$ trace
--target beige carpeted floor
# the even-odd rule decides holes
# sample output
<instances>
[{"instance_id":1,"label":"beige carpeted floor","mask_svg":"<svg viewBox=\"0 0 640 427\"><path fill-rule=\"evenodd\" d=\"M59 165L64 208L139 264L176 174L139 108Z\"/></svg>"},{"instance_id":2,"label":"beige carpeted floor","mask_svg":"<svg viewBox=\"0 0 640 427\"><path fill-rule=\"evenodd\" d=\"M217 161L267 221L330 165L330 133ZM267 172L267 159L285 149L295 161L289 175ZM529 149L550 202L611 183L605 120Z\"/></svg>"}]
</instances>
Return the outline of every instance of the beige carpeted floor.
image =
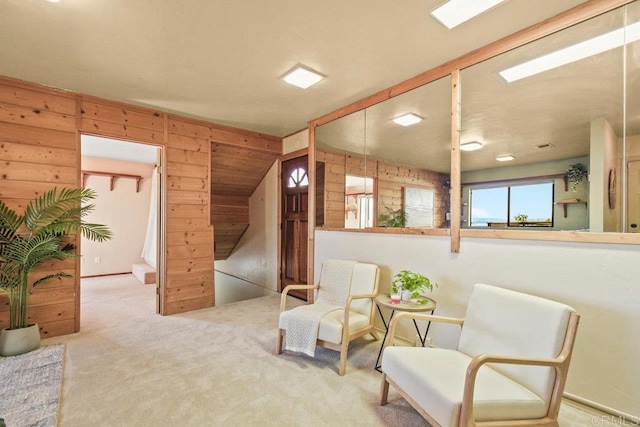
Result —
<instances>
[{"instance_id":1,"label":"beige carpeted floor","mask_svg":"<svg viewBox=\"0 0 640 427\"><path fill-rule=\"evenodd\" d=\"M291 353L274 356L279 295L262 297L183 314L164 317L154 314L155 295L153 286L140 284L132 275L85 279L82 283L82 332L68 336L48 339L43 343L66 342L65 368L59 425L63 427L82 426L334 426L424 426L428 425L395 391L390 391L390 404L382 408L376 404L381 375L372 368L380 345L369 338L354 343L350 349L346 377L337 376L338 353L318 347L315 359ZM598 415L567 401L561 410L562 426L590 426Z\"/></svg>"}]
</instances>

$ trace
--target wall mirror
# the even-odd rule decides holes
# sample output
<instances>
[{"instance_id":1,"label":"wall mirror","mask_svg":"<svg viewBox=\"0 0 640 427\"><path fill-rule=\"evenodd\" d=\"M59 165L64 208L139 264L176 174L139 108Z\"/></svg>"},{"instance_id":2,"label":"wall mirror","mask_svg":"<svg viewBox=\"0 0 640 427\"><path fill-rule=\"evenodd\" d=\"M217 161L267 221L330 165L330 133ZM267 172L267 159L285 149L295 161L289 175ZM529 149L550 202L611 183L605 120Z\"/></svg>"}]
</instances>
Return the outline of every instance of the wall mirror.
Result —
<instances>
[{"instance_id":1,"label":"wall mirror","mask_svg":"<svg viewBox=\"0 0 640 427\"><path fill-rule=\"evenodd\" d=\"M361 110L345 116L316 128L314 133L316 168L316 209L315 223L316 227L329 228L345 228L346 224L359 229L360 219L372 216L367 210L370 204L360 202L360 195L370 194L372 190L366 186L364 169L365 119L365 111Z\"/></svg>"},{"instance_id":2,"label":"wall mirror","mask_svg":"<svg viewBox=\"0 0 640 427\"><path fill-rule=\"evenodd\" d=\"M638 3L609 12L475 65L461 71L461 115L462 125L460 139L462 197L462 228L501 228L527 230L559 230L605 232L639 232L640 209L638 185L640 153L640 82L638 74L640 47L640 16ZM635 183L630 179L634 173Z\"/></svg>"},{"instance_id":3,"label":"wall mirror","mask_svg":"<svg viewBox=\"0 0 640 427\"><path fill-rule=\"evenodd\" d=\"M317 127L315 133L317 181L316 188L316 226L328 228L384 228L386 232L413 232L428 233L433 230L448 228L450 164L451 77L448 76L357 112ZM418 122L408 125L399 124L393 119L398 119L412 113Z\"/></svg>"}]
</instances>

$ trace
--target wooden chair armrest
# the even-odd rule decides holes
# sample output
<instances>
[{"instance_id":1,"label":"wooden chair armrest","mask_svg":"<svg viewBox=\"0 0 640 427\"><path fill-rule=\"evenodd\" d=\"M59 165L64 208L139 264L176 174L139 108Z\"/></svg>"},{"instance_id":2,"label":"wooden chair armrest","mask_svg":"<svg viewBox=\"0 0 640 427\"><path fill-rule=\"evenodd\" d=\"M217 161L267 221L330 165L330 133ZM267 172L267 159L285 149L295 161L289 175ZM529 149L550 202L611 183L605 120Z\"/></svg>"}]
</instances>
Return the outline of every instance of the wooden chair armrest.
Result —
<instances>
[{"instance_id":1,"label":"wooden chair armrest","mask_svg":"<svg viewBox=\"0 0 640 427\"><path fill-rule=\"evenodd\" d=\"M421 313L402 312L400 313L396 313L389 325L389 330L383 348L387 347L388 345L392 345L397 325L402 319L411 319L454 324L463 325L465 319L461 318L458 318L439 316Z\"/></svg>"},{"instance_id":2,"label":"wooden chair armrest","mask_svg":"<svg viewBox=\"0 0 640 427\"><path fill-rule=\"evenodd\" d=\"M346 302L344 311L343 326L343 332L344 336L348 336L349 332L349 324L348 322L349 318L350 308L352 301L356 299L374 298L378 295L374 293L375 294L357 294L349 295Z\"/></svg>"},{"instance_id":3,"label":"wooden chair armrest","mask_svg":"<svg viewBox=\"0 0 640 427\"><path fill-rule=\"evenodd\" d=\"M474 357L470 363L467 369L463 394L460 425L469 425L473 420L473 398L476 378L480 367L487 363L529 365L546 366L553 367L556 372L556 377L549 405L548 413L557 417L571 357L580 316L573 312L570 317L562 348L559 354L554 358L542 358L498 355L490 354L484 354Z\"/></svg>"},{"instance_id":4,"label":"wooden chair armrest","mask_svg":"<svg viewBox=\"0 0 640 427\"><path fill-rule=\"evenodd\" d=\"M534 358L511 356L482 354L474 357L467 368L464 388L462 402L462 408L469 408L460 412L469 416L467 422L473 418L473 399L477 374L480 368L487 363L510 364L548 366L558 368L562 366L566 357L562 354L556 358L551 359L547 358Z\"/></svg>"},{"instance_id":5,"label":"wooden chair armrest","mask_svg":"<svg viewBox=\"0 0 640 427\"><path fill-rule=\"evenodd\" d=\"M357 294L353 295L349 295L346 304L347 309L351 304L353 300L357 299L374 298L378 295L376 294Z\"/></svg>"},{"instance_id":6,"label":"wooden chair armrest","mask_svg":"<svg viewBox=\"0 0 640 427\"><path fill-rule=\"evenodd\" d=\"M287 285L282 292L281 297L280 312L285 311L286 307L286 298L289 291L293 290L314 289L318 289L320 285Z\"/></svg>"},{"instance_id":7,"label":"wooden chair armrest","mask_svg":"<svg viewBox=\"0 0 640 427\"><path fill-rule=\"evenodd\" d=\"M475 375L481 366L487 363L509 364L526 365L548 366L552 367L559 366L563 363L565 358L561 355L555 358L536 358L530 357L508 356L489 354L480 354L482 355L475 356L470 363L467 369L467 376L472 374Z\"/></svg>"}]
</instances>

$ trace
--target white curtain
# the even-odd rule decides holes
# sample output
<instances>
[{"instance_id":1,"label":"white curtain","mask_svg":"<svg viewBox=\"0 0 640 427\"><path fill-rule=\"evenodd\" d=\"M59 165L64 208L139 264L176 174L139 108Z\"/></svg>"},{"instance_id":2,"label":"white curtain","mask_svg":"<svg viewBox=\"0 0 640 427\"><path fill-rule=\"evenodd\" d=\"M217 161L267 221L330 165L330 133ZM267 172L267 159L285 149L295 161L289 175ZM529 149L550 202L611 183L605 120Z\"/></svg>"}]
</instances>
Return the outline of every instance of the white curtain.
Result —
<instances>
[{"instance_id":1,"label":"white curtain","mask_svg":"<svg viewBox=\"0 0 640 427\"><path fill-rule=\"evenodd\" d=\"M158 222L157 212L158 196L157 167L155 167L152 173L150 199L150 204L146 234L143 249L141 255L149 266L156 269L157 255L157 226Z\"/></svg>"}]
</instances>

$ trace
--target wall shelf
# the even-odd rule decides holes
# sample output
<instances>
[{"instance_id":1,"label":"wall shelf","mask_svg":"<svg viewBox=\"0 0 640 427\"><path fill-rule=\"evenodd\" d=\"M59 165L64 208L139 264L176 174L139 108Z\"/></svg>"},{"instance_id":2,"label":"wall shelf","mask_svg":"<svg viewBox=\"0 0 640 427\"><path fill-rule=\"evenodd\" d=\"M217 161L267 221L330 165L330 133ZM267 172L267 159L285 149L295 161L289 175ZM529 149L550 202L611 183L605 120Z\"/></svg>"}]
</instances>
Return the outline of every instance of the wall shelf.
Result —
<instances>
[{"instance_id":1,"label":"wall shelf","mask_svg":"<svg viewBox=\"0 0 640 427\"><path fill-rule=\"evenodd\" d=\"M557 205L562 205L563 209L564 216L566 219L567 215L567 206L571 204L584 204L586 209L587 203L588 202L578 199L564 199L566 200L561 200L554 203Z\"/></svg>"},{"instance_id":2,"label":"wall shelf","mask_svg":"<svg viewBox=\"0 0 640 427\"><path fill-rule=\"evenodd\" d=\"M105 172L95 171L82 170L81 173L82 178L81 181L81 186L84 187L85 177L90 175L101 176L105 176L110 177L110 191L113 191L114 187L114 182L116 178L136 179L136 192L138 193L140 190L140 183L143 177L139 175L135 175L116 173Z\"/></svg>"}]
</instances>

